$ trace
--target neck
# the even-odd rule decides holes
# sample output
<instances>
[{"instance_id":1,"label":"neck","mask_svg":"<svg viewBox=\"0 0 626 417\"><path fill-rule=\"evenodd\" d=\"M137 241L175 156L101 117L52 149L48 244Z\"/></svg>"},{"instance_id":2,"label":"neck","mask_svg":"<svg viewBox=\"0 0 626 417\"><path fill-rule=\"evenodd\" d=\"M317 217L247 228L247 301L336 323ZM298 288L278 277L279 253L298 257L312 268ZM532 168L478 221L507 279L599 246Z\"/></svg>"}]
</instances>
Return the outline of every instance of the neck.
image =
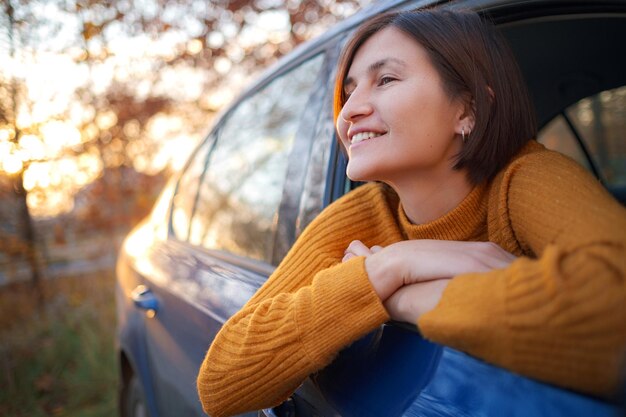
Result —
<instances>
[{"instance_id":1,"label":"neck","mask_svg":"<svg viewBox=\"0 0 626 417\"><path fill-rule=\"evenodd\" d=\"M389 181L388 184L397 192L408 219L415 224L425 224L437 219L456 208L471 191L474 186L468 181L465 169L456 171L448 171L442 175L428 176L416 175L411 178L405 178L401 181Z\"/></svg>"}]
</instances>

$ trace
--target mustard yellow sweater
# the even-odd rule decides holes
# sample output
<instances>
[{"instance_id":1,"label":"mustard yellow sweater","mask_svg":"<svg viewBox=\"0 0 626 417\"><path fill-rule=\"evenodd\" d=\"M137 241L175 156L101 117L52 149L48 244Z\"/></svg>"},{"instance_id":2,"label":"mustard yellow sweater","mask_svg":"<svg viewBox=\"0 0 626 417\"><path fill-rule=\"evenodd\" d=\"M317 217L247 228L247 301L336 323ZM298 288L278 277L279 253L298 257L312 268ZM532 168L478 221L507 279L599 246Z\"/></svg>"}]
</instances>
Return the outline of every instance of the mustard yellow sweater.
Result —
<instances>
[{"instance_id":1,"label":"mustard yellow sweater","mask_svg":"<svg viewBox=\"0 0 626 417\"><path fill-rule=\"evenodd\" d=\"M520 257L505 269L453 277L437 307L420 318L417 325L425 337L527 376L588 393L607 395L617 387L626 338L626 212L594 179L572 161L531 141L493 181L474 188L458 207L430 224L416 225L409 223L394 192L384 185L372 183L358 188L326 208L308 227L263 287L224 325L212 344L197 376L199 396L207 414L218 417L277 405L287 398L308 375L330 363L340 349L386 322L390 318L370 285L362 256L341 264L346 246L356 238L368 245L387 245L405 239L432 239L494 242Z\"/></svg>"}]
</instances>

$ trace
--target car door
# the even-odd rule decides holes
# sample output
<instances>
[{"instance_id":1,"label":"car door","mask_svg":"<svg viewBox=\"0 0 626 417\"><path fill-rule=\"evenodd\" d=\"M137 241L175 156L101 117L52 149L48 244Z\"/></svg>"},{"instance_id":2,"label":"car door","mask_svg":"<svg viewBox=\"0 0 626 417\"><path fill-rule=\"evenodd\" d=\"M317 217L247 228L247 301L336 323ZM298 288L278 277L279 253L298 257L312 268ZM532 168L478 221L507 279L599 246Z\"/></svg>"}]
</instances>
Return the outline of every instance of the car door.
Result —
<instances>
[{"instance_id":1,"label":"car door","mask_svg":"<svg viewBox=\"0 0 626 417\"><path fill-rule=\"evenodd\" d=\"M320 76L324 57L321 53L297 62L257 87L227 113L216 129L194 155L180 179L172 201L170 232L169 238L153 249L146 263L150 265L150 274L140 292L156 301L155 307L145 320L146 354L151 372L154 394L160 416L182 416L203 415L197 395L195 380L202 360L212 340L225 320L239 310L273 270L274 253L280 239L279 218L290 213L282 195L288 176L289 160L304 134L300 125L313 104L310 99Z\"/></svg>"}]
</instances>

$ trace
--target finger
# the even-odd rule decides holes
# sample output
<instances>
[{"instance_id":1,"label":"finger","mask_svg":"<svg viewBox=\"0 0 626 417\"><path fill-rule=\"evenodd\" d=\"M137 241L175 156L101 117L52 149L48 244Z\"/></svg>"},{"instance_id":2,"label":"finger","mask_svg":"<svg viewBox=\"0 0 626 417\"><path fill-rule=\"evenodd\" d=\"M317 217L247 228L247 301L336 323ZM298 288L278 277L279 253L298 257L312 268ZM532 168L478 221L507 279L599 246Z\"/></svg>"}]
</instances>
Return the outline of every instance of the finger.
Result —
<instances>
[{"instance_id":1,"label":"finger","mask_svg":"<svg viewBox=\"0 0 626 417\"><path fill-rule=\"evenodd\" d=\"M342 259L342 263L343 263L355 257L355 255L349 252L347 253L346 253Z\"/></svg>"},{"instance_id":2,"label":"finger","mask_svg":"<svg viewBox=\"0 0 626 417\"><path fill-rule=\"evenodd\" d=\"M431 281L416 283L402 287L384 301L384 305L392 319L412 323L416 323L420 316L436 307L444 290L451 280L447 279L440 279Z\"/></svg>"},{"instance_id":3,"label":"finger","mask_svg":"<svg viewBox=\"0 0 626 417\"><path fill-rule=\"evenodd\" d=\"M356 256L367 256L371 254L372 253L368 247L360 241L358 240L353 240L349 245L345 252L346 253L351 253Z\"/></svg>"},{"instance_id":4,"label":"finger","mask_svg":"<svg viewBox=\"0 0 626 417\"><path fill-rule=\"evenodd\" d=\"M383 248L384 247L377 245L375 245L371 247L370 250L372 253L376 253L382 250Z\"/></svg>"}]
</instances>

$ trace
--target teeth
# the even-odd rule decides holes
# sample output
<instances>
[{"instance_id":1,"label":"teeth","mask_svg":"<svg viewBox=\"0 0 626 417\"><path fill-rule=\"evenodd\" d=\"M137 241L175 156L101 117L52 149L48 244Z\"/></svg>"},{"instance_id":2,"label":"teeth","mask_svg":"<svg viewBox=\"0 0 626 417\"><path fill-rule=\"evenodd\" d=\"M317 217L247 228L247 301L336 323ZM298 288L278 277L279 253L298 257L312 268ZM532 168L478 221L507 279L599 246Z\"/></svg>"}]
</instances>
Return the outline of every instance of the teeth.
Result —
<instances>
[{"instance_id":1,"label":"teeth","mask_svg":"<svg viewBox=\"0 0 626 417\"><path fill-rule=\"evenodd\" d=\"M353 144L358 143L365 140L380 136L382 135L381 133L369 132L360 132L362 133L358 133L352 137L351 143Z\"/></svg>"}]
</instances>

